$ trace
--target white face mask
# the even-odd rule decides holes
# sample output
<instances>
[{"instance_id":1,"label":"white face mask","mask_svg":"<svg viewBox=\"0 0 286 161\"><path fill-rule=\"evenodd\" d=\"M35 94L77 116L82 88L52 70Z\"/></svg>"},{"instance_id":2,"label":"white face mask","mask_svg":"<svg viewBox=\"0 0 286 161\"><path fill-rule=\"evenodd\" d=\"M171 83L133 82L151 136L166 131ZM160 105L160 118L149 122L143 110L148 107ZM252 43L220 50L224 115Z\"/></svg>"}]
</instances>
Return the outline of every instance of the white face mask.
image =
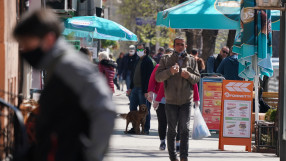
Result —
<instances>
[{"instance_id":1,"label":"white face mask","mask_svg":"<svg viewBox=\"0 0 286 161\"><path fill-rule=\"evenodd\" d=\"M134 55L135 53L135 51L134 50L130 50L129 53L130 55Z\"/></svg>"},{"instance_id":2,"label":"white face mask","mask_svg":"<svg viewBox=\"0 0 286 161\"><path fill-rule=\"evenodd\" d=\"M144 51L137 51L137 55L140 57L144 56L145 55Z\"/></svg>"}]
</instances>

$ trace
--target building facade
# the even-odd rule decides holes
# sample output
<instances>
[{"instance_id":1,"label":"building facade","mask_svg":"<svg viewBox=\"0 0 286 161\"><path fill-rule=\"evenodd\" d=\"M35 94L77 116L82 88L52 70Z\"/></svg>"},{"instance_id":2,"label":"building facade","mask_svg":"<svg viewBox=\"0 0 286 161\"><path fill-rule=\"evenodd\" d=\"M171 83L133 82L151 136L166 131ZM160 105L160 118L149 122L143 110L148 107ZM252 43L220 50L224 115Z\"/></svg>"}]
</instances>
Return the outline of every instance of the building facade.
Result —
<instances>
[{"instance_id":1,"label":"building facade","mask_svg":"<svg viewBox=\"0 0 286 161\"><path fill-rule=\"evenodd\" d=\"M0 88L1 92L0 93L0 97L3 98L10 103L14 104L15 106L17 103L17 98L7 93L8 92L13 94L17 94L18 92L18 65L19 67L18 43L13 39L12 32L13 28L17 21L17 1L15 0L0 0Z\"/></svg>"}]
</instances>

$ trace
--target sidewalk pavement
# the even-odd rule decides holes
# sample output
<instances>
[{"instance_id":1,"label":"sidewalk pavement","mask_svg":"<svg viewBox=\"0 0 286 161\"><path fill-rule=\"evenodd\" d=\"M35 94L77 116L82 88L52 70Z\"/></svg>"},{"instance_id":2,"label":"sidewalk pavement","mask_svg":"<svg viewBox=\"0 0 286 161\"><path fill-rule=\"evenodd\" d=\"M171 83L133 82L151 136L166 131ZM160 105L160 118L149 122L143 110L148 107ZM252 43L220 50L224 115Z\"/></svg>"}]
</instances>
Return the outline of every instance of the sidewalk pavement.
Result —
<instances>
[{"instance_id":1,"label":"sidewalk pavement","mask_svg":"<svg viewBox=\"0 0 286 161\"><path fill-rule=\"evenodd\" d=\"M126 121L119 117L116 120L115 130L111 139L109 152L103 161L169 161L167 148L165 151L160 151L159 148L160 141L158 135L158 126L156 112L151 108L151 127L149 135L136 135L124 134L125 127L126 125ZM275 154L259 153L253 153L245 152L245 146L225 146L225 151L218 150L218 134L213 133L211 137L200 140L192 140L190 137L189 146L189 160L192 161L279 161L279 158ZM125 94L125 92L120 91L116 91L113 97L113 100L116 105L117 111L119 113L129 113L128 99ZM192 130L193 116L193 109L192 111L192 117L191 128ZM129 129L131 128L131 124L129 124Z\"/></svg>"}]
</instances>

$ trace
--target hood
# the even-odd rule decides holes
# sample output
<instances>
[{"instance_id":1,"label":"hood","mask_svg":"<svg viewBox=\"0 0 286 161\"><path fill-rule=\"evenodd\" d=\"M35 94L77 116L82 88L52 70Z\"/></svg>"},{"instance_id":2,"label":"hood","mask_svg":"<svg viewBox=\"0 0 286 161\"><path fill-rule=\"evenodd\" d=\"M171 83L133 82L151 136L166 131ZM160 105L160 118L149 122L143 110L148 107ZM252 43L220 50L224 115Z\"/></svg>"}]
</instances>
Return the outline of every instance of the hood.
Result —
<instances>
[{"instance_id":1,"label":"hood","mask_svg":"<svg viewBox=\"0 0 286 161\"><path fill-rule=\"evenodd\" d=\"M232 64L237 64L238 63L238 59L236 55L231 55L233 56L229 56L229 59Z\"/></svg>"},{"instance_id":2,"label":"hood","mask_svg":"<svg viewBox=\"0 0 286 161\"><path fill-rule=\"evenodd\" d=\"M102 60L101 59L100 64L111 67L116 68L117 67L117 63L115 61L111 60Z\"/></svg>"}]
</instances>

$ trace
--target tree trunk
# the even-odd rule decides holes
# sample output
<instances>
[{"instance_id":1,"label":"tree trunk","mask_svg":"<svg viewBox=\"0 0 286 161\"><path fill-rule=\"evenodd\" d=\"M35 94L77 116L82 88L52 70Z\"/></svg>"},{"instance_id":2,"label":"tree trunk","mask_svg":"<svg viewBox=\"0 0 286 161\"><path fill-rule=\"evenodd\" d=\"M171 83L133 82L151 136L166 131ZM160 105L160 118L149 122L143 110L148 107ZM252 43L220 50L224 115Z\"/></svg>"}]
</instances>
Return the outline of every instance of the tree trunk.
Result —
<instances>
[{"instance_id":1,"label":"tree trunk","mask_svg":"<svg viewBox=\"0 0 286 161\"><path fill-rule=\"evenodd\" d=\"M227 42L227 45L225 45L231 49L232 45L233 46L235 38L236 30L229 30Z\"/></svg>"},{"instance_id":2,"label":"tree trunk","mask_svg":"<svg viewBox=\"0 0 286 161\"><path fill-rule=\"evenodd\" d=\"M203 44L202 39L202 30L198 29L199 30L195 30L195 33L194 40L196 44L195 46L198 50L200 56L201 55L202 47L202 42Z\"/></svg>"},{"instance_id":3,"label":"tree trunk","mask_svg":"<svg viewBox=\"0 0 286 161\"><path fill-rule=\"evenodd\" d=\"M188 53L190 54L192 49L193 49L194 41L193 42L194 38L194 34L193 30L188 30L184 33L186 33L187 45L187 50L186 48L187 52Z\"/></svg>"},{"instance_id":4,"label":"tree trunk","mask_svg":"<svg viewBox=\"0 0 286 161\"><path fill-rule=\"evenodd\" d=\"M202 58L205 62L207 60L209 56L210 56L214 53L215 49L215 46L216 38L218 34L218 30L203 30L202 34L203 40L203 47Z\"/></svg>"}]
</instances>

